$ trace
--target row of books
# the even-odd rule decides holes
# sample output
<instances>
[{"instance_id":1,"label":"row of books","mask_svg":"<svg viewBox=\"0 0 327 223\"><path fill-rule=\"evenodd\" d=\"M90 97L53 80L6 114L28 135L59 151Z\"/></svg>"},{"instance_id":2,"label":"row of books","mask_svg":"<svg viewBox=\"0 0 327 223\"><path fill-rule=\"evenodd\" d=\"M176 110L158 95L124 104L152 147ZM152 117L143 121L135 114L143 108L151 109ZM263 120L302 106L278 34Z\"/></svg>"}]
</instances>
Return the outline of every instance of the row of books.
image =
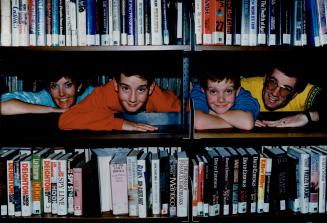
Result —
<instances>
[{"instance_id":1,"label":"row of books","mask_svg":"<svg viewBox=\"0 0 327 223\"><path fill-rule=\"evenodd\" d=\"M1 0L1 46L80 46L139 45L166 45L189 44L190 26L190 1L178 0L81 0L74 1L66 0L12 0L14 1Z\"/></svg>"},{"instance_id":2,"label":"row of books","mask_svg":"<svg viewBox=\"0 0 327 223\"><path fill-rule=\"evenodd\" d=\"M195 36L196 44L211 45L236 45L247 46L266 45L270 46L277 45L288 45L301 46L309 44L313 46L322 46L327 44L327 26L326 24L327 2L323 0L228 0L194 0L194 14Z\"/></svg>"},{"instance_id":3,"label":"row of books","mask_svg":"<svg viewBox=\"0 0 327 223\"><path fill-rule=\"evenodd\" d=\"M325 213L327 201L326 198L326 166L327 146L308 146L304 147L286 146L282 147L274 146L263 146L261 152L252 148L206 147L202 154L198 154L190 160L190 175L192 179L192 216L212 216L251 213L261 213L290 211L302 213Z\"/></svg>"},{"instance_id":4,"label":"row of books","mask_svg":"<svg viewBox=\"0 0 327 223\"><path fill-rule=\"evenodd\" d=\"M0 74L0 83L1 89L0 93L12 92L17 91L30 91L35 92L47 87L42 80L38 79L30 80L28 79L23 81L20 77L16 75ZM178 97L181 93L181 79L176 77L156 77L155 80L157 85L166 90L170 90L174 92ZM97 75L85 81L86 86L100 86L105 84L112 79L112 75L100 74L102 75Z\"/></svg>"},{"instance_id":5,"label":"row of books","mask_svg":"<svg viewBox=\"0 0 327 223\"><path fill-rule=\"evenodd\" d=\"M188 217L188 173L189 159L185 151L181 151L181 147L140 147L138 148L101 148L84 151L80 149L76 151L65 152L61 149L39 148L32 151L28 149L24 150L17 148L1 148L0 153L0 184L2 189L0 194L1 208L1 215L10 216L26 216L46 214L85 216L99 216L103 214L137 216L142 218L150 216ZM91 150L91 156L86 155Z\"/></svg>"}]
</instances>

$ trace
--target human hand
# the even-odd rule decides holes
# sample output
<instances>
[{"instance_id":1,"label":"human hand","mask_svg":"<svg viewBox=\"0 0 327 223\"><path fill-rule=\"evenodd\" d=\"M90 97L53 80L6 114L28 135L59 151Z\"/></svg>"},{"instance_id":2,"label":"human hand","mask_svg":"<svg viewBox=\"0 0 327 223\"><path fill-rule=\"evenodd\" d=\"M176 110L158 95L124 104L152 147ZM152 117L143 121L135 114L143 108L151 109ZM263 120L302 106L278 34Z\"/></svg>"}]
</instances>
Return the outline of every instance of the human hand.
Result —
<instances>
[{"instance_id":1,"label":"human hand","mask_svg":"<svg viewBox=\"0 0 327 223\"><path fill-rule=\"evenodd\" d=\"M59 108L51 108L51 111L49 112L58 113L62 113L68 110L68 108L63 108L65 109Z\"/></svg>"},{"instance_id":2,"label":"human hand","mask_svg":"<svg viewBox=\"0 0 327 223\"><path fill-rule=\"evenodd\" d=\"M260 127L275 127L279 128L290 127L300 127L305 126L308 122L308 121L307 117L303 114L298 114L296 115L285 117L281 119L273 121L261 120L262 121L258 120L256 121L255 126Z\"/></svg>"},{"instance_id":3,"label":"human hand","mask_svg":"<svg viewBox=\"0 0 327 223\"><path fill-rule=\"evenodd\" d=\"M125 120L124 120L122 128L122 130L129 131L135 131L146 132L150 131L152 132L158 130L158 128L157 127L142 123L138 123Z\"/></svg>"}]
</instances>

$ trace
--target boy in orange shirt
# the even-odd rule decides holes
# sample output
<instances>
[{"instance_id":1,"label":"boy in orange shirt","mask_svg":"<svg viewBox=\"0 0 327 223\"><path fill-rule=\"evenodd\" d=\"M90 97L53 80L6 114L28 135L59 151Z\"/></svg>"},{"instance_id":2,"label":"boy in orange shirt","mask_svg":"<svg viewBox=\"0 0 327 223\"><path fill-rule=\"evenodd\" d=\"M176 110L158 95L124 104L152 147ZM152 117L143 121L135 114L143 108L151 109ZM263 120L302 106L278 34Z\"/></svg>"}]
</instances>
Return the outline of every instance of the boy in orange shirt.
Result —
<instances>
[{"instance_id":1,"label":"boy in orange shirt","mask_svg":"<svg viewBox=\"0 0 327 223\"><path fill-rule=\"evenodd\" d=\"M178 97L173 92L160 89L161 88L155 84L154 77L150 74L125 71L114 75L114 79L107 83L106 85L95 88L93 92L79 104L71 108L60 116L59 123L59 128L65 130L71 130L75 129L82 130L114 130L137 131L144 132L157 130L157 127L146 124L133 122L115 117L115 113L128 112L126 113L153 112L181 112L181 103Z\"/></svg>"}]
</instances>

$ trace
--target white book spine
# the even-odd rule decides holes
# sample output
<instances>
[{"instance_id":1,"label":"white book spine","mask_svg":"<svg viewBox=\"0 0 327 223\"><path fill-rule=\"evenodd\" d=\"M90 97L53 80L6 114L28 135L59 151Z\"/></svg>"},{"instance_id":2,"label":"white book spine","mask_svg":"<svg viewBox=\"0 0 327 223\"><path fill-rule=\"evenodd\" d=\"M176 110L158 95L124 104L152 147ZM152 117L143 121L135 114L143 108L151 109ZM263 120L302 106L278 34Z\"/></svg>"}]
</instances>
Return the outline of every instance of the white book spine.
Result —
<instances>
[{"instance_id":1,"label":"white book spine","mask_svg":"<svg viewBox=\"0 0 327 223\"><path fill-rule=\"evenodd\" d=\"M31 176L31 161L23 161L20 163L21 173L21 196L22 212L22 216L31 216L32 214L32 195Z\"/></svg>"},{"instance_id":2,"label":"white book spine","mask_svg":"<svg viewBox=\"0 0 327 223\"><path fill-rule=\"evenodd\" d=\"M112 0L112 33L113 45L117 45L119 46L121 42L120 39L121 34L120 25L120 5L120 0ZM110 14L109 16L109 22L110 20ZM110 26L110 21L109 24Z\"/></svg>"},{"instance_id":3,"label":"white book spine","mask_svg":"<svg viewBox=\"0 0 327 223\"><path fill-rule=\"evenodd\" d=\"M146 166L145 160L138 160L137 163L137 171L138 189L138 198L139 216L140 218L144 218L147 217L147 207L146 190L146 183L145 176Z\"/></svg>"},{"instance_id":4,"label":"white book spine","mask_svg":"<svg viewBox=\"0 0 327 223\"><path fill-rule=\"evenodd\" d=\"M177 217L187 217L188 215L188 192L189 194L188 187L188 180L189 174L188 170L189 166L189 159L188 157L184 157L180 158L179 156L177 164Z\"/></svg>"},{"instance_id":5,"label":"white book spine","mask_svg":"<svg viewBox=\"0 0 327 223\"><path fill-rule=\"evenodd\" d=\"M197 201L198 193L198 176L199 166L195 163L193 166L192 187L192 216L198 216L198 199Z\"/></svg>"},{"instance_id":6,"label":"white book spine","mask_svg":"<svg viewBox=\"0 0 327 223\"><path fill-rule=\"evenodd\" d=\"M58 168L57 187L57 209L58 207L57 214L60 215L67 215L68 213L67 193L67 160L58 160Z\"/></svg>"},{"instance_id":7,"label":"white book spine","mask_svg":"<svg viewBox=\"0 0 327 223\"><path fill-rule=\"evenodd\" d=\"M28 46L29 44L29 36L28 25L28 21L27 0L20 0L20 4L19 19L19 45L22 46Z\"/></svg>"},{"instance_id":8,"label":"white book spine","mask_svg":"<svg viewBox=\"0 0 327 223\"><path fill-rule=\"evenodd\" d=\"M77 18L78 42L78 46L86 46L87 42L86 29L86 0L77 0Z\"/></svg>"},{"instance_id":9,"label":"white book spine","mask_svg":"<svg viewBox=\"0 0 327 223\"><path fill-rule=\"evenodd\" d=\"M48 159L46 158L42 160L42 173L43 199L44 204L43 202L44 213L51 213L51 159Z\"/></svg>"},{"instance_id":10,"label":"white book spine","mask_svg":"<svg viewBox=\"0 0 327 223\"><path fill-rule=\"evenodd\" d=\"M108 0L108 25L109 41L109 45L113 45L113 0Z\"/></svg>"},{"instance_id":11,"label":"white book spine","mask_svg":"<svg viewBox=\"0 0 327 223\"><path fill-rule=\"evenodd\" d=\"M137 45L143 45L145 44L144 27L144 0L137 0L136 18L137 24L136 28L137 30Z\"/></svg>"},{"instance_id":12,"label":"white book spine","mask_svg":"<svg viewBox=\"0 0 327 223\"><path fill-rule=\"evenodd\" d=\"M19 0L12 0L11 3L11 15L12 15L11 19L12 41L12 46L19 46Z\"/></svg>"},{"instance_id":13,"label":"white book spine","mask_svg":"<svg viewBox=\"0 0 327 223\"><path fill-rule=\"evenodd\" d=\"M258 24L257 15L258 17L257 4L257 0L250 0L250 21L249 27L250 25L249 36L249 45L252 46L256 46L257 44L257 37L258 29L257 31Z\"/></svg>"},{"instance_id":14,"label":"white book spine","mask_svg":"<svg viewBox=\"0 0 327 223\"><path fill-rule=\"evenodd\" d=\"M112 210L112 205L111 186L110 168L109 164L111 160L111 156L100 156L97 158L98 162L98 170L99 182L101 211L102 212L107 212Z\"/></svg>"},{"instance_id":15,"label":"white book spine","mask_svg":"<svg viewBox=\"0 0 327 223\"><path fill-rule=\"evenodd\" d=\"M271 182L270 181L270 179L268 183L267 179L269 178L269 179L271 178L272 170L272 159L270 158L266 158L266 174L265 172L266 176L265 187L269 187L271 186L266 184ZM272 198L271 198L271 194L266 195L265 193L265 197L268 196L268 200L265 200L264 204L264 208L263 208L265 213L268 213L270 208L269 205L269 199L274 199ZM270 188L269 191L271 190Z\"/></svg>"},{"instance_id":16,"label":"white book spine","mask_svg":"<svg viewBox=\"0 0 327 223\"><path fill-rule=\"evenodd\" d=\"M71 15L70 4L70 0L65 0L65 17L66 33L66 46L72 46L72 24L71 19L72 21Z\"/></svg>"},{"instance_id":17,"label":"white book spine","mask_svg":"<svg viewBox=\"0 0 327 223\"><path fill-rule=\"evenodd\" d=\"M111 174L112 190L112 194L113 214L116 215L123 215L128 214L128 208L127 181L127 170L126 163L116 163L110 165Z\"/></svg>"},{"instance_id":18,"label":"white book spine","mask_svg":"<svg viewBox=\"0 0 327 223\"><path fill-rule=\"evenodd\" d=\"M161 1L159 0L151 0L150 5L151 3L151 44L154 45L161 45L163 44L162 31L162 18Z\"/></svg>"},{"instance_id":19,"label":"white book spine","mask_svg":"<svg viewBox=\"0 0 327 223\"><path fill-rule=\"evenodd\" d=\"M13 160L7 160L7 190L8 208L8 214L9 216L13 216L15 215L15 211L14 194L14 165Z\"/></svg>"},{"instance_id":20,"label":"white book spine","mask_svg":"<svg viewBox=\"0 0 327 223\"><path fill-rule=\"evenodd\" d=\"M1 0L1 40L1 45L4 46L11 46L11 7L10 2L12 1L5 0Z\"/></svg>"},{"instance_id":21,"label":"white book spine","mask_svg":"<svg viewBox=\"0 0 327 223\"><path fill-rule=\"evenodd\" d=\"M71 46L77 46L78 44L77 26L77 5L76 1L70 1L69 6L70 14L71 32Z\"/></svg>"},{"instance_id":22,"label":"white book spine","mask_svg":"<svg viewBox=\"0 0 327 223\"><path fill-rule=\"evenodd\" d=\"M127 159L127 163L128 185L128 189L129 205L128 203L129 209L129 216L138 216L138 194L137 187L138 189L137 182L137 161L136 156L134 157L129 157L128 155Z\"/></svg>"},{"instance_id":23,"label":"white book spine","mask_svg":"<svg viewBox=\"0 0 327 223\"><path fill-rule=\"evenodd\" d=\"M152 160L151 165L152 191L152 214L155 215L159 215L160 213L161 206L160 195L160 160L158 159L154 160Z\"/></svg>"},{"instance_id":24,"label":"white book spine","mask_svg":"<svg viewBox=\"0 0 327 223\"><path fill-rule=\"evenodd\" d=\"M181 40L183 37L183 10L182 12L183 8L183 3L181 2L177 2L177 32L176 36L177 40Z\"/></svg>"},{"instance_id":25,"label":"white book spine","mask_svg":"<svg viewBox=\"0 0 327 223\"><path fill-rule=\"evenodd\" d=\"M56 214L58 213L57 196L57 184L58 178L58 160L51 160L51 212L52 214Z\"/></svg>"},{"instance_id":26,"label":"white book spine","mask_svg":"<svg viewBox=\"0 0 327 223\"><path fill-rule=\"evenodd\" d=\"M194 15L195 31L195 36L196 44L202 44L202 0L195 0L195 7L194 11L195 11Z\"/></svg>"}]
</instances>

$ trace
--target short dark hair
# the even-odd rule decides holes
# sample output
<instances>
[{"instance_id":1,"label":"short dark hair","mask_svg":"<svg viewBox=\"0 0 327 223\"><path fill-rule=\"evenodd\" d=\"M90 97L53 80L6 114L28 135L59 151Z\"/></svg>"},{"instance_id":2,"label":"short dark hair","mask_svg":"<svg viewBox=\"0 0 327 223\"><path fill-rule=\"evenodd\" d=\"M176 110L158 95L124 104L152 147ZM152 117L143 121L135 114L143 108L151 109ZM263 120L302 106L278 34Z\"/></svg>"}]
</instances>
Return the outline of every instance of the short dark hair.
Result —
<instances>
[{"instance_id":1,"label":"short dark hair","mask_svg":"<svg viewBox=\"0 0 327 223\"><path fill-rule=\"evenodd\" d=\"M136 70L128 69L124 68L126 69L121 69L113 73L115 74L113 75L116 81L118 81L120 80L121 74L123 74L127 77L136 76L138 76L143 79L147 81L148 81L148 86L149 86L153 83L155 79L154 74L150 73L151 72Z\"/></svg>"},{"instance_id":2,"label":"short dark hair","mask_svg":"<svg viewBox=\"0 0 327 223\"><path fill-rule=\"evenodd\" d=\"M234 84L234 88L237 89L240 87L240 77L239 75L232 72L231 73L224 71L225 72L215 71L206 71L200 78L200 84L203 89L207 89L208 80L210 80L216 82L216 81L220 82L224 80L225 79L233 82Z\"/></svg>"},{"instance_id":3,"label":"short dark hair","mask_svg":"<svg viewBox=\"0 0 327 223\"><path fill-rule=\"evenodd\" d=\"M283 72L286 76L294 78L296 78L295 91L296 93L300 93L304 90L308 83L307 79L303 76L305 76L305 72L304 70L299 63L295 64L288 61L275 60L272 64L272 65L268 67L266 74L269 76L271 76L275 68Z\"/></svg>"}]
</instances>

